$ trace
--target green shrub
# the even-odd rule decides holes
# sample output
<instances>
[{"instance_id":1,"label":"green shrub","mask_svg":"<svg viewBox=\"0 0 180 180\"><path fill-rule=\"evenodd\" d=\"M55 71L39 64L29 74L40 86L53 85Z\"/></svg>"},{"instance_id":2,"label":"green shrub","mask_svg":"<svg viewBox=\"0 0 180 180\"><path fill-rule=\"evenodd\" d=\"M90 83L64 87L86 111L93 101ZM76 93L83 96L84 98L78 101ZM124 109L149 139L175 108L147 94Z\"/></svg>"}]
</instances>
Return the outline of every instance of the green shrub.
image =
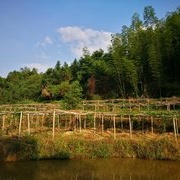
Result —
<instances>
[{"instance_id":1,"label":"green shrub","mask_svg":"<svg viewBox=\"0 0 180 180\"><path fill-rule=\"evenodd\" d=\"M112 144L105 142L107 141L96 141L98 142L93 142L92 147L92 151L91 153L92 157L101 158L106 158L111 157L112 150L111 145Z\"/></svg>"},{"instance_id":2,"label":"green shrub","mask_svg":"<svg viewBox=\"0 0 180 180\"><path fill-rule=\"evenodd\" d=\"M131 141L126 139L119 139L115 141L114 140L114 145L113 149L114 147L114 152L116 157L132 157L134 156L133 145Z\"/></svg>"}]
</instances>

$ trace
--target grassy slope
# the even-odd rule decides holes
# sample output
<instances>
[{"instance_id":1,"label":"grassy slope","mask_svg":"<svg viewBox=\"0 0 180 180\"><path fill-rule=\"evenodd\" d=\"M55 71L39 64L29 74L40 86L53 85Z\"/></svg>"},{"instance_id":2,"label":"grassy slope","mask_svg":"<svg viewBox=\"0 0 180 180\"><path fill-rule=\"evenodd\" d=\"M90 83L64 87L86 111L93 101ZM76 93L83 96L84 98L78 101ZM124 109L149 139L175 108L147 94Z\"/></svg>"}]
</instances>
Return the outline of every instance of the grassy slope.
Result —
<instances>
[{"instance_id":1,"label":"grassy slope","mask_svg":"<svg viewBox=\"0 0 180 180\"><path fill-rule=\"evenodd\" d=\"M137 134L130 138L129 134L125 133L120 134L115 140L110 132L103 135L94 134L91 132L76 133L72 132L58 133L53 141L52 134L45 133L40 135L30 136L25 136L20 138L16 137L12 137L2 138L0 141L0 161L34 160L45 159L63 159L86 158L108 158L115 157L134 158L153 159L180 160L180 147L179 149L180 140L176 141L172 135L165 134L163 135Z\"/></svg>"}]
</instances>

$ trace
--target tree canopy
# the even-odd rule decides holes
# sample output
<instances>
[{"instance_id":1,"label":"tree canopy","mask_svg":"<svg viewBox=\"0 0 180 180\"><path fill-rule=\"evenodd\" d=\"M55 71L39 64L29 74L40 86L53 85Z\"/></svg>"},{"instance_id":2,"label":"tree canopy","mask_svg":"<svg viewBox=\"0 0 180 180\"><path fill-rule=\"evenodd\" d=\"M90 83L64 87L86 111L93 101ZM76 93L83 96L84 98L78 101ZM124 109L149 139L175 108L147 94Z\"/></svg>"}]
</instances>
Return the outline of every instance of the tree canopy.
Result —
<instances>
[{"instance_id":1,"label":"tree canopy","mask_svg":"<svg viewBox=\"0 0 180 180\"><path fill-rule=\"evenodd\" d=\"M70 101L75 97L75 101L71 102L72 106L74 107L80 98L89 99L101 98L103 99L108 98L149 97L157 97L180 96L180 8L173 12L167 14L163 19L159 20L156 15L154 8L151 6L147 6L144 8L143 19L140 19L140 15L136 12L132 17L130 27L123 25L121 32L112 35L112 44L107 53L101 49L97 50L91 54L85 47L83 56L73 61L71 65L65 63L62 65L59 59L54 67L55 68L49 68L45 73L39 73L35 68L31 69L25 67L17 71L10 72L6 78L0 77L0 103L14 103L31 100L36 101L59 100L61 99L65 102Z\"/></svg>"}]
</instances>

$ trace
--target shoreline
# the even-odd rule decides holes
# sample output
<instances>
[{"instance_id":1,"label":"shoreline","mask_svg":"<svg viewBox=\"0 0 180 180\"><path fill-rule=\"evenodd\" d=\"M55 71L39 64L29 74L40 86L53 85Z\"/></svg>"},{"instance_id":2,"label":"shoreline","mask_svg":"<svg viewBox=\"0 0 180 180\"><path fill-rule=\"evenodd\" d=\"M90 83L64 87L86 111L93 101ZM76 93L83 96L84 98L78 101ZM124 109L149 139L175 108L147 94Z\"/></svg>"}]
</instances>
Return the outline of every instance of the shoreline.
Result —
<instances>
[{"instance_id":1,"label":"shoreline","mask_svg":"<svg viewBox=\"0 0 180 180\"><path fill-rule=\"evenodd\" d=\"M99 158L134 158L156 160L169 160L180 161L180 142L179 138L175 139L173 134L169 134L167 133L163 134L137 133L130 137L129 133L118 133L116 139L113 139L113 133L109 132L102 134L93 134L92 132L88 131L80 133L76 133L72 131L63 132L58 133L54 139L52 139L52 135L47 133L43 133L31 135L5 137L0 137L0 162L24 161L33 160L60 159L81 159L88 158L92 159Z\"/></svg>"}]
</instances>

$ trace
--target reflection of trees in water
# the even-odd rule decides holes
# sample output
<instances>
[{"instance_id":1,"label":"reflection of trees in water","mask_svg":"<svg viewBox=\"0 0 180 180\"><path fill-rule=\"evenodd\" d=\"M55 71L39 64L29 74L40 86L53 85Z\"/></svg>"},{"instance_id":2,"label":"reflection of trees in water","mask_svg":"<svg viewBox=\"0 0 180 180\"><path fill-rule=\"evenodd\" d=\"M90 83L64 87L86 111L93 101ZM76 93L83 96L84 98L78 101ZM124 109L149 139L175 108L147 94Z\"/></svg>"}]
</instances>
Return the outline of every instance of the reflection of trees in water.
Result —
<instances>
[{"instance_id":1,"label":"reflection of trees in water","mask_svg":"<svg viewBox=\"0 0 180 180\"><path fill-rule=\"evenodd\" d=\"M0 164L0 179L6 180L5 179L13 180L30 179L35 179L36 175L36 173L38 170L38 169L35 162L31 163L33 162L14 162L16 163L10 162L12 163L8 163ZM32 170L32 165L33 167L34 170Z\"/></svg>"},{"instance_id":2,"label":"reflection of trees in water","mask_svg":"<svg viewBox=\"0 0 180 180\"><path fill-rule=\"evenodd\" d=\"M0 170L0 179L58 179L62 180L69 179L79 179L77 180L86 179L86 180L91 179L95 180L102 179L104 180L115 179L169 179L170 173L171 175L171 179L179 179L180 175L179 168L180 162L166 161L154 161L131 159L87 159L83 160L70 160L58 161L60 160L41 161L19 162L2 164ZM173 175L171 172L173 171Z\"/></svg>"}]
</instances>

